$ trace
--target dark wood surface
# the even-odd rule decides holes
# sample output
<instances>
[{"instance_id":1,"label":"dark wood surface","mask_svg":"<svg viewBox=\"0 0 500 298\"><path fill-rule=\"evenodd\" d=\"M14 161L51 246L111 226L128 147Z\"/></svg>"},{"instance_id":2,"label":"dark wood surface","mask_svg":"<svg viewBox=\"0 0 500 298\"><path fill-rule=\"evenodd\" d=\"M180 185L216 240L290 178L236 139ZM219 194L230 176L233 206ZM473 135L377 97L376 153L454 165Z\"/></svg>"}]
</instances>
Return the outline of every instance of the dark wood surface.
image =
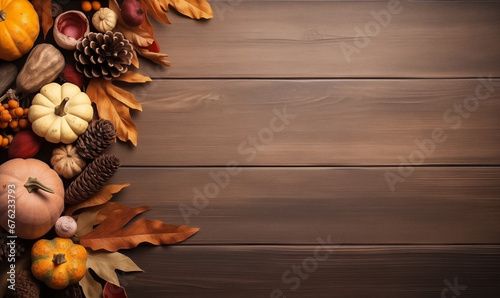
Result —
<instances>
[{"instance_id":1,"label":"dark wood surface","mask_svg":"<svg viewBox=\"0 0 500 298\"><path fill-rule=\"evenodd\" d=\"M173 12L168 13L173 25L153 24L161 49L169 54L171 68L156 67L141 59L141 72L154 78L152 83L138 87L127 86L143 104L144 112L132 114L139 129L139 146L133 147L118 143L109 151L120 156L123 165L111 182L132 184L116 196L116 200L132 206L149 205L153 207L145 216L174 224L187 224L202 228L198 234L177 246L156 247L145 245L127 252L146 273L119 275L130 297L380 297L469 297L500 298L500 94L500 3L496 1L401 1L402 12L391 15L391 21L373 36L355 31L375 20L371 13L387 9L388 1L253 1L223 0L211 2L216 17L208 21L194 21ZM371 41L347 61L340 47L362 43L364 36ZM275 118L285 110L292 116L281 127ZM328 255L321 255L319 241L326 241ZM469 110L457 111L455 105L469 105ZM491 78L492 83L482 84L480 78ZM194 198L197 190L207 198ZM403 167L412 158L415 166ZM475 101L476 92L485 99Z\"/></svg>"}]
</instances>

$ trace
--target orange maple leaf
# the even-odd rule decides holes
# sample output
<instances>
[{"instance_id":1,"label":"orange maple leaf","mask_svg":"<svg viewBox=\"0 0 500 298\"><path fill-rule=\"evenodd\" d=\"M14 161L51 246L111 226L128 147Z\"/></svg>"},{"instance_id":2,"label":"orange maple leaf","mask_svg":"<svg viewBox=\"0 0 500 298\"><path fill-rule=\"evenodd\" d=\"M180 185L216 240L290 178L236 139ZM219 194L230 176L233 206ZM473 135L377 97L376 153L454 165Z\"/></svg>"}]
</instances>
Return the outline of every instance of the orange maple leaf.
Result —
<instances>
[{"instance_id":1,"label":"orange maple leaf","mask_svg":"<svg viewBox=\"0 0 500 298\"><path fill-rule=\"evenodd\" d=\"M148 210L149 206L142 206L140 207L114 210L106 219L90 232L84 235L79 238L80 244L93 250L97 250L102 249L113 252L123 249L133 248L141 243L146 242L156 245L173 244L183 241L198 232L199 229L182 225L178 226L166 224L158 220L150 220L142 218L123 228L129 221L137 215Z\"/></svg>"}]
</instances>

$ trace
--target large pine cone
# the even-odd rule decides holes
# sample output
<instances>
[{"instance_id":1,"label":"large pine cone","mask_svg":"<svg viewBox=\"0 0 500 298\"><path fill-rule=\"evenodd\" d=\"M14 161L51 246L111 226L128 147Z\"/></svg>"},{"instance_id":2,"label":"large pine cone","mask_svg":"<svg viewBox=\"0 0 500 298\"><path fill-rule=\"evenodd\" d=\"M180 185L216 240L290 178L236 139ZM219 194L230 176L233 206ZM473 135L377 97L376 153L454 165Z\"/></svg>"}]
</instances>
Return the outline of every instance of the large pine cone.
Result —
<instances>
[{"instance_id":1,"label":"large pine cone","mask_svg":"<svg viewBox=\"0 0 500 298\"><path fill-rule=\"evenodd\" d=\"M127 72L129 66L133 57L133 47L121 32L113 32L109 31L103 34L92 32L77 43L74 55L76 62L75 68L89 78L103 77L109 80L118 77L123 73Z\"/></svg>"},{"instance_id":2,"label":"large pine cone","mask_svg":"<svg viewBox=\"0 0 500 298\"><path fill-rule=\"evenodd\" d=\"M116 129L114 125L109 120L102 119L91 121L93 122L89 125L84 133L78 137L76 144L78 151L79 155L87 159L94 159L98 157L104 150L116 141Z\"/></svg>"},{"instance_id":3,"label":"large pine cone","mask_svg":"<svg viewBox=\"0 0 500 298\"><path fill-rule=\"evenodd\" d=\"M68 187L65 192L65 205L71 205L76 204L89 198L100 190L104 185L116 172L120 164L120 160L116 156L103 154L96 159L86 167L83 171Z\"/></svg>"}]
</instances>

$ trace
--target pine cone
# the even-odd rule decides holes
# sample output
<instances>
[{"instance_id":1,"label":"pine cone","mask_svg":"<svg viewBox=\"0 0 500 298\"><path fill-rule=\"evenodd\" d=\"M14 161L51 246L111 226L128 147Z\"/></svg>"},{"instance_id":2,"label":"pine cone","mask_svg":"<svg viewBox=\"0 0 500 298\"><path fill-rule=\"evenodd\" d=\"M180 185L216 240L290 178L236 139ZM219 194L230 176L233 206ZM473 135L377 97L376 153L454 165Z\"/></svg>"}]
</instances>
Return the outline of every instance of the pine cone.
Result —
<instances>
[{"instance_id":1,"label":"pine cone","mask_svg":"<svg viewBox=\"0 0 500 298\"><path fill-rule=\"evenodd\" d=\"M33 275L29 270L24 270L16 275L15 291L8 289L6 297L9 298L36 298L40 297L41 284Z\"/></svg>"},{"instance_id":2,"label":"pine cone","mask_svg":"<svg viewBox=\"0 0 500 298\"><path fill-rule=\"evenodd\" d=\"M83 171L68 187L65 192L65 204L70 205L78 203L87 199L99 191L102 186L116 173L120 164L118 157L111 155L101 155L86 167Z\"/></svg>"},{"instance_id":3,"label":"pine cone","mask_svg":"<svg viewBox=\"0 0 500 298\"><path fill-rule=\"evenodd\" d=\"M20 238L13 239L5 238L1 237L3 238L0 238L0 261L5 262L8 260L10 252L10 248L11 248L9 244L10 240L15 242L15 257L19 257L23 255L23 254L26 250L26 246L22 239Z\"/></svg>"},{"instance_id":4,"label":"pine cone","mask_svg":"<svg viewBox=\"0 0 500 298\"><path fill-rule=\"evenodd\" d=\"M113 32L109 31L103 34L92 32L77 43L74 55L76 62L75 67L79 72L84 74L88 78L99 77L103 77L108 80L118 77L123 73L127 72L129 66L133 57L133 47L121 32Z\"/></svg>"},{"instance_id":5,"label":"pine cone","mask_svg":"<svg viewBox=\"0 0 500 298\"><path fill-rule=\"evenodd\" d=\"M108 120L103 119L99 119L94 121L89 125L84 133L77 138L76 146L78 150L79 155L85 158L90 159L94 159L98 157L101 153L104 150L116 141L116 130L114 125Z\"/></svg>"},{"instance_id":6,"label":"pine cone","mask_svg":"<svg viewBox=\"0 0 500 298\"><path fill-rule=\"evenodd\" d=\"M81 288L78 283L73 285L71 285L64 289L60 290L56 290L46 287L46 290L44 287L43 297L58 298L84 298L83 293Z\"/></svg>"}]
</instances>

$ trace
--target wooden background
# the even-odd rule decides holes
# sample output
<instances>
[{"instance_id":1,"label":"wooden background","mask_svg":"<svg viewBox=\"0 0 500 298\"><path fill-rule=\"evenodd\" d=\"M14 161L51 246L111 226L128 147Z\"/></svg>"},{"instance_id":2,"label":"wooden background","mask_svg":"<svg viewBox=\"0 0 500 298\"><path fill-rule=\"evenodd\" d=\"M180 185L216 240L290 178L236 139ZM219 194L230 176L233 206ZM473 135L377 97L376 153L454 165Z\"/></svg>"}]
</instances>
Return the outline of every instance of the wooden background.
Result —
<instances>
[{"instance_id":1,"label":"wooden background","mask_svg":"<svg viewBox=\"0 0 500 298\"><path fill-rule=\"evenodd\" d=\"M161 50L168 53L173 66L163 69L141 59L141 72L155 79L145 86L130 88L143 105L144 112L132 115L139 128L139 146L115 145L110 152L119 155L123 165L111 182L133 184L118 195L115 200L132 206L149 205L153 208L145 216L174 224L186 224L202 228L198 234L179 245L159 247L144 245L126 252L146 273L119 275L130 297L378 297L382 298L417 297L500 297L500 2L400 1L382 27L373 14L388 10L389 1L287 1L211 0L215 17L208 21L194 21L170 11L171 25L154 23ZM355 48L349 62L341 48ZM285 112L289 116L284 120L276 116ZM386 178L396 179L392 189Z\"/></svg>"}]
</instances>

